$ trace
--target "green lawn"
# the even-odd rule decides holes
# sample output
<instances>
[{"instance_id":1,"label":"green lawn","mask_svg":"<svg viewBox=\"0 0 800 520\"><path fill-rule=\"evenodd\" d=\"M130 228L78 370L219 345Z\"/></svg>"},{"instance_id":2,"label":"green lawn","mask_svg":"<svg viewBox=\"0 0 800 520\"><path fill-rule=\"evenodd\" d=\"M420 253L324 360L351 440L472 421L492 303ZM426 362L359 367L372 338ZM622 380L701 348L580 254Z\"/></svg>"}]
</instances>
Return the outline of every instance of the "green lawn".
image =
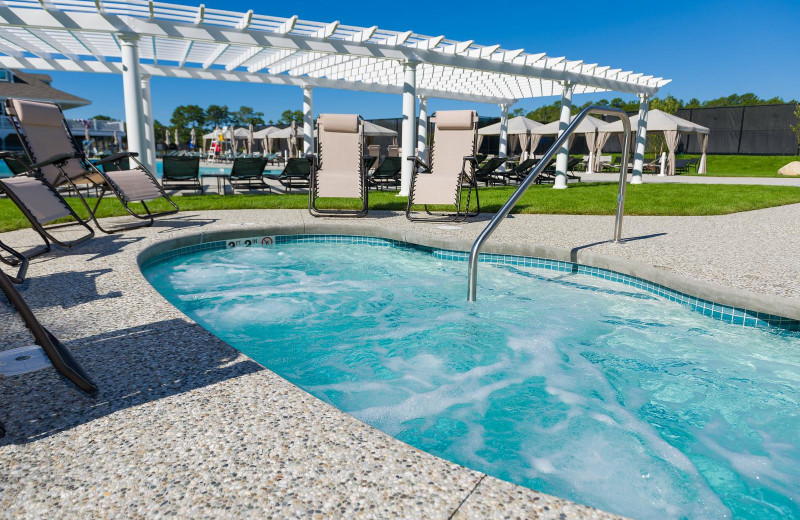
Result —
<instances>
[{"instance_id":1,"label":"green lawn","mask_svg":"<svg viewBox=\"0 0 800 520\"><path fill-rule=\"evenodd\" d=\"M707 162L708 176L732 177L772 177L793 178L780 175L776 172L782 167L792 161L800 161L800 156L753 156L731 155L707 155ZM680 158L687 158L696 157L687 155Z\"/></svg>"},{"instance_id":2,"label":"green lawn","mask_svg":"<svg viewBox=\"0 0 800 520\"><path fill-rule=\"evenodd\" d=\"M720 215L800 202L800 188L777 186L725 185L648 184L627 186L626 215ZM617 187L614 183L578 183L565 190L554 190L549 186L533 186L522 198L515 208L514 213L614 215ZM244 195L228 196L206 195L202 196L178 196L173 199L184 211L232 209L302 209L307 208L307 195ZM27 221L9 199L0 199L0 232L27 227ZM509 197L516 187L481 188L482 212L496 212ZM370 208L374 210L404 211L407 200L393 192L370 192ZM123 215L123 209L117 201L108 199L101 206L101 216ZM68 199L81 215L86 215L76 199ZM166 203L158 202L153 204L153 210L166 210ZM340 208L346 206L349 201L335 200L330 203Z\"/></svg>"},{"instance_id":3,"label":"green lawn","mask_svg":"<svg viewBox=\"0 0 800 520\"><path fill-rule=\"evenodd\" d=\"M800 161L800 156L760 156L738 155L707 155L707 176L724 177L765 177L798 178L779 175L777 171L783 166L793 161ZM676 156L680 159L699 158L699 155L684 155ZM652 159L651 155L647 154L645 159ZM698 175L693 173L684 175ZM616 156L620 154L610 154Z\"/></svg>"}]
</instances>

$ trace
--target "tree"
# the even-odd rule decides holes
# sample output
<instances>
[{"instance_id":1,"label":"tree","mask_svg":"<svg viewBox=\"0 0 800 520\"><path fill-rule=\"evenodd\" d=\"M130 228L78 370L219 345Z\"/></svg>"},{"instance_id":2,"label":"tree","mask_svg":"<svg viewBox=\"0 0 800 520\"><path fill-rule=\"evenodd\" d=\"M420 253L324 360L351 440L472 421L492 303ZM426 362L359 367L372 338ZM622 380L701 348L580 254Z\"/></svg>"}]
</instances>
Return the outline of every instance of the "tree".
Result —
<instances>
[{"instance_id":1,"label":"tree","mask_svg":"<svg viewBox=\"0 0 800 520\"><path fill-rule=\"evenodd\" d=\"M96 115L92 117L92 119L102 121L111 121L112 119L111 117L104 115Z\"/></svg>"},{"instance_id":2,"label":"tree","mask_svg":"<svg viewBox=\"0 0 800 520\"><path fill-rule=\"evenodd\" d=\"M235 123L241 126L247 126L251 124L256 125L264 125L263 113L254 111L253 107L241 106L238 110L232 113L231 117Z\"/></svg>"},{"instance_id":3,"label":"tree","mask_svg":"<svg viewBox=\"0 0 800 520\"><path fill-rule=\"evenodd\" d=\"M524 109L520 107L513 110L509 113L509 118L519 117L525 115L525 111Z\"/></svg>"},{"instance_id":4,"label":"tree","mask_svg":"<svg viewBox=\"0 0 800 520\"><path fill-rule=\"evenodd\" d=\"M157 120L154 120L153 124L154 128L154 134L156 142L163 142L165 134L168 128Z\"/></svg>"},{"instance_id":5,"label":"tree","mask_svg":"<svg viewBox=\"0 0 800 520\"><path fill-rule=\"evenodd\" d=\"M228 125L232 119L231 114L227 105L217 106L219 105L209 105L205 112L206 116L206 121L213 127L219 126L220 127Z\"/></svg>"},{"instance_id":6,"label":"tree","mask_svg":"<svg viewBox=\"0 0 800 520\"><path fill-rule=\"evenodd\" d=\"M203 130L207 118L206 113L202 108L197 105L182 105L175 108L170 121L173 131L176 127L179 132L180 143L189 143L191 128L195 128L197 132Z\"/></svg>"},{"instance_id":7,"label":"tree","mask_svg":"<svg viewBox=\"0 0 800 520\"><path fill-rule=\"evenodd\" d=\"M679 109L683 108L684 104L682 100L680 100L669 94L666 98L661 99L656 97L651 100L650 105L650 109L657 109L670 114L674 115Z\"/></svg>"},{"instance_id":8,"label":"tree","mask_svg":"<svg viewBox=\"0 0 800 520\"><path fill-rule=\"evenodd\" d=\"M298 123L302 123L303 119L303 112L299 110L291 111L293 110L286 110L281 114L281 118L278 120L278 124L291 124L292 120Z\"/></svg>"}]
</instances>

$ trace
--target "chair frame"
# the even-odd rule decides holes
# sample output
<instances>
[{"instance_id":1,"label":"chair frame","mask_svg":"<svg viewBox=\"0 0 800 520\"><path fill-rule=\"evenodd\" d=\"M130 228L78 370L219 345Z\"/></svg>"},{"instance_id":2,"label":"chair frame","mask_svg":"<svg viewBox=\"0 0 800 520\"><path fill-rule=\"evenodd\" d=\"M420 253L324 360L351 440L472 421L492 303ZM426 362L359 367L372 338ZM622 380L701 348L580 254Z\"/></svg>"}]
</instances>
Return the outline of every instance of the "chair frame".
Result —
<instances>
[{"instance_id":1,"label":"chair frame","mask_svg":"<svg viewBox=\"0 0 800 520\"><path fill-rule=\"evenodd\" d=\"M54 224L48 226L39 222L25 203L12 190L6 189L1 178L0 181L0 189L19 209L29 221L33 229L41 238L44 244L24 253L17 252L0 242L0 247L13 256L16 260L0 256L0 260L7 265L15 266L24 259L17 278L23 279L27 268L27 261L51 250L51 243L67 249L71 248L88 240L96 235L94 231L74 210L51 184L39 174L26 173L21 175L35 178L45 187L64 205L74 222ZM86 234L72 240L61 240L53 235L50 230L73 226L83 226L86 230ZM0 159L6 160L13 157L13 160L20 160L16 155L10 152L0 152Z\"/></svg>"},{"instance_id":2,"label":"chair frame","mask_svg":"<svg viewBox=\"0 0 800 520\"><path fill-rule=\"evenodd\" d=\"M376 177L375 174L379 172L387 160L393 159L391 160L397 159L398 164L402 165L402 159L398 157L390 157L386 156L378 165L372 173L368 175L367 182L372 186L379 190L382 190L390 185L399 186L400 180L401 170L398 170L392 177L386 176Z\"/></svg>"},{"instance_id":3,"label":"chair frame","mask_svg":"<svg viewBox=\"0 0 800 520\"><path fill-rule=\"evenodd\" d=\"M234 160L229 178L229 182L233 191L237 189L245 189L251 191L265 188L272 194L272 188L264 179L263 172L268 162L266 158L261 157L259 158L243 158L246 160L259 159L262 163L261 173L257 176L251 176L235 178L234 174L236 166L236 161L241 159Z\"/></svg>"},{"instance_id":4,"label":"chair frame","mask_svg":"<svg viewBox=\"0 0 800 520\"><path fill-rule=\"evenodd\" d=\"M133 229L152 226L155 218L177 213L179 208L166 193L155 177L138 159L138 152L123 152L112 155L94 164L90 162L78 145L59 106L55 105L61 117L62 126L72 145L73 151L59 154L40 162L36 162L24 129L14 111L12 101L10 97L6 102L6 112L29 160L31 172L40 171L41 167L52 164L59 169L60 174L57 178L76 192L82 204L88 212L91 219L100 231L110 234ZM139 214L130 208L121 189L102 171L97 166L122 160L125 158L132 159L137 164L137 168L147 175L158 189L162 197L174 208L160 213L152 213L144 201L139 201L144 208L146 214ZM128 214L141 221L106 229L99 223L96 213L107 191L114 194ZM88 203L76 186L74 180L85 179L100 191L94 208L90 208ZM70 159L77 159L85 170L84 176L70 178L63 168ZM105 181L99 184L90 177L96 173ZM56 185L63 184L59 181Z\"/></svg>"},{"instance_id":5,"label":"chair frame","mask_svg":"<svg viewBox=\"0 0 800 520\"><path fill-rule=\"evenodd\" d=\"M310 163L312 158L290 158L285 162L283 170L280 175L261 175L268 179L277 181L286 188L287 193L293 189L293 178L295 182L299 182L298 188L306 188L310 186L311 165L309 168L309 177L304 178L287 176L283 177L283 174L288 166L290 161L296 160L299 161L306 160Z\"/></svg>"},{"instance_id":6,"label":"chair frame","mask_svg":"<svg viewBox=\"0 0 800 520\"><path fill-rule=\"evenodd\" d=\"M311 173L309 179L309 212L313 217L330 216L345 218L361 218L367 215L369 192L367 181L367 172L364 154L366 147L366 142L363 125L363 119L358 115L359 155L359 173L361 208L353 210L345 209L329 209L317 207L318 193L317 176L324 161L322 139L318 137L315 141L315 153L311 157Z\"/></svg>"},{"instance_id":7,"label":"chair frame","mask_svg":"<svg viewBox=\"0 0 800 520\"><path fill-rule=\"evenodd\" d=\"M162 180L161 185L164 190L174 190L178 191L183 190L189 190L198 191L202 196L204 193L204 188L199 171L199 163L202 158L177 155L162 157ZM166 163L165 159L174 159L190 161L198 161L198 171L197 176L191 178L181 179L168 179L163 175L166 170Z\"/></svg>"}]
</instances>

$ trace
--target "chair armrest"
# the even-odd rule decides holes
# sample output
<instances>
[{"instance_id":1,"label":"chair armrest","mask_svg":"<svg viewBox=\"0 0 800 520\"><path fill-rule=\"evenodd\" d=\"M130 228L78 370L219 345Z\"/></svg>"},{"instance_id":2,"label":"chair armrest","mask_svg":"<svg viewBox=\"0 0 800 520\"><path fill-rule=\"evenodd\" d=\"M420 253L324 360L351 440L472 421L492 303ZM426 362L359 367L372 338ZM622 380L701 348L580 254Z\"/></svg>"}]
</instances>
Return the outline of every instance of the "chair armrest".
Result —
<instances>
[{"instance_id":1,"label":"chair armrest","mask_svg":"<svg viewBox=\"0 0 800 520\"><path fill-rule=\"evenodd\" d=\"M70 159L73 159L79 157L77 153L63 153L52 156L44 161L42 161L34 164L29 167L33 170L39 169L44 166L53 164L57 165L61 163L64 163Z\"/></svg>"},{"instance_id":2,"label":"chair armrest","mask_svg":"<svg viewBox=\"0 0 800 520\"><path fill-rule=\"evenodd\" d=\"M101 165L113 162L116 162L122 159L132 157L137 157L139 153L135 152L120 152L115 154L114 154L103 159L95 162L94 165Z\"/></svg>"},{"instance_id":3,"label":"chair armrest","mask_svg":"<svg viewBox=\"0 0 800 520\"><path fill-rule=\"evenodd\" d=\"M429 171L430 169L429 165L428 165L419 158L415 156L408 156L406 159L413 162L415 167L420 167L422 170Z\"/></svg>"},{"instance_id":4,"label":"chair armrest","mask_svg":"<svg viewBox=\"0 0 800 520\"><path fill-rule=\"evenodd\" d=\"M0 151L0 160L8 158L17 160L21 161L22 160L20 156L13 152L7 151Z\"/></svg>"}]
</instances>

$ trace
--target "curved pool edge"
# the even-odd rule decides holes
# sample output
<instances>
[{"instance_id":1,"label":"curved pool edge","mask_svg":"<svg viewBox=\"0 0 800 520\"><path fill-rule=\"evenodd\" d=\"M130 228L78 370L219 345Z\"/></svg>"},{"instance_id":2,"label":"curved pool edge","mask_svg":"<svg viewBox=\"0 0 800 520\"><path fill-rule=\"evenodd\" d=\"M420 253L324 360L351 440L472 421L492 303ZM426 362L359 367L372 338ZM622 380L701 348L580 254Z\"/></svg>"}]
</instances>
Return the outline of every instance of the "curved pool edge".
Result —
<instances>
[{"instance_id":1,"label":"curved pool edge","mask_svg":"<svg viewBox=\"0 0 800 520\"><path fill-rule=\"evenodd\" d=\"M669 289L663 296L688 306L693 310L709 317L736 325L796 331L800 329L800 301L778 296L766 295L710 283L656 267L615 256L540 244L516 244L488 241L481 255L507 255L560 262L575 266L599 269L634 278L617 280L660 295L659 288ZM179 249L230 239L239 239L257 236L304 235L345 235L380 238L454 253L462 256L469 251L473 241L465 239L437 237L413 232L370 226L330 223L314 223L302 225L244 225L222 228L211 231L174 236L145 246L138 252L137 261L140 268L147 262L158 255ZM466 268L465 264L465 299L466 295Z\"/></svg>"}]
</instances>

